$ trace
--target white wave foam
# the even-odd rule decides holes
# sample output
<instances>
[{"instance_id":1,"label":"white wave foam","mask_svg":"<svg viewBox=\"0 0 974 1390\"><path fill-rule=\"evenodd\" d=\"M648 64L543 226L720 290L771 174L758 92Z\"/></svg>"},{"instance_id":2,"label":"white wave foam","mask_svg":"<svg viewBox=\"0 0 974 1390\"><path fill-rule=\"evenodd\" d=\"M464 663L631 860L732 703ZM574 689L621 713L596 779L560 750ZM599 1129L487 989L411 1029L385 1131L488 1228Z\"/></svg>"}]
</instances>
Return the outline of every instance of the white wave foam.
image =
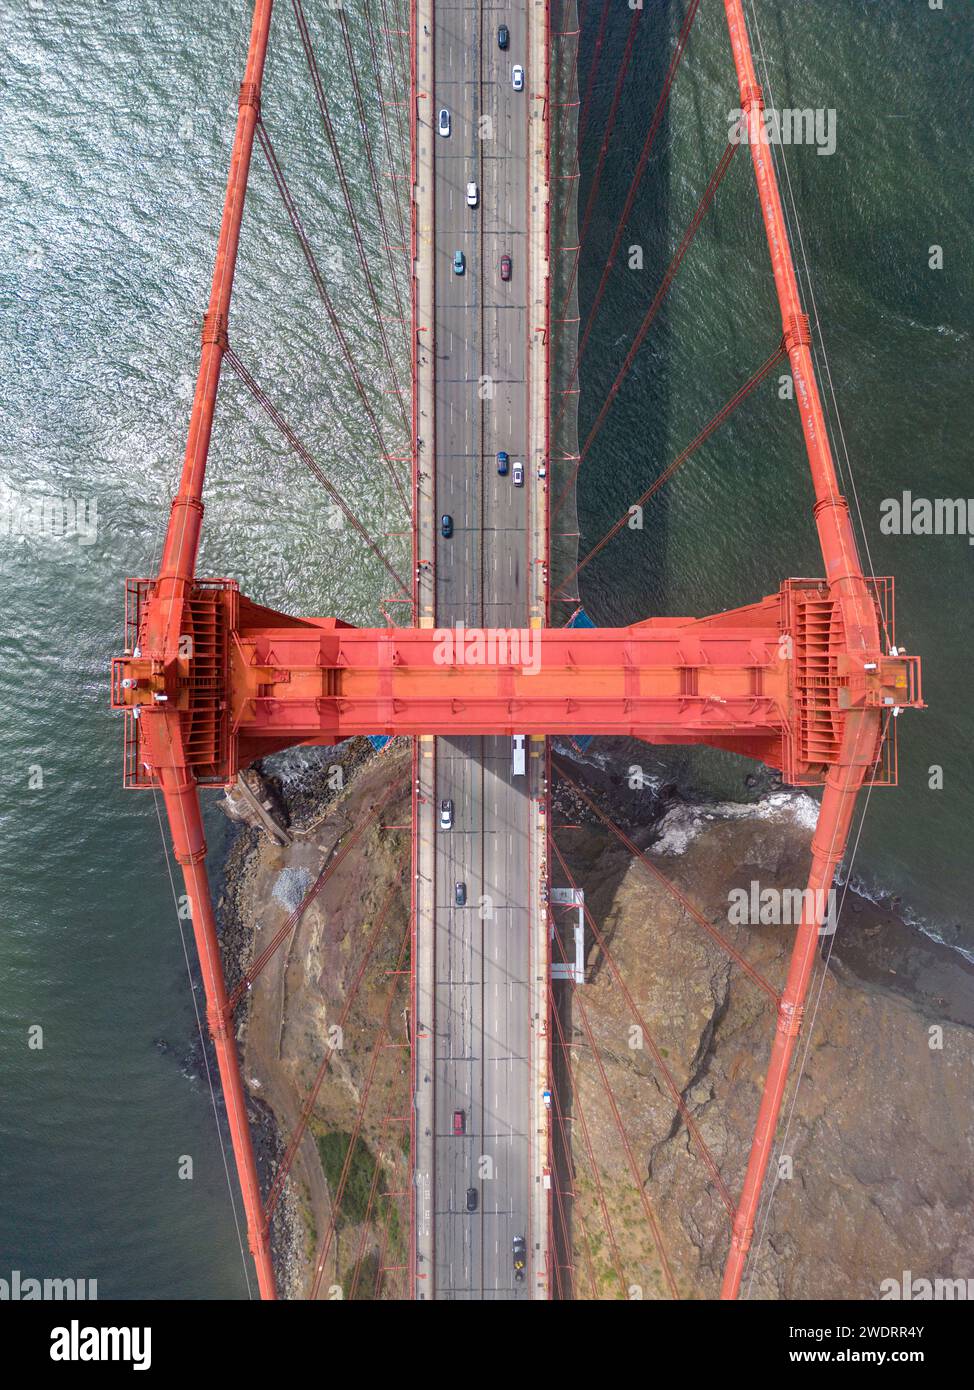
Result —
<instances>
[{"instance_id":1,"label":"white wave foam","mask_svg":"<svg viewBox=\"0 0 974 1390\"><path fill-rule=\"evenodd\" d=\"M660 836L652 845L653 854L680 856L707 826L720 821L758 820L773 823L789 823L812 832L815 828L820 804L805 792L781 789L771 793L757 801L748 803L728 802L697 804L681 803L667 812L660 822Z\"/></svg>"}]
</instances>

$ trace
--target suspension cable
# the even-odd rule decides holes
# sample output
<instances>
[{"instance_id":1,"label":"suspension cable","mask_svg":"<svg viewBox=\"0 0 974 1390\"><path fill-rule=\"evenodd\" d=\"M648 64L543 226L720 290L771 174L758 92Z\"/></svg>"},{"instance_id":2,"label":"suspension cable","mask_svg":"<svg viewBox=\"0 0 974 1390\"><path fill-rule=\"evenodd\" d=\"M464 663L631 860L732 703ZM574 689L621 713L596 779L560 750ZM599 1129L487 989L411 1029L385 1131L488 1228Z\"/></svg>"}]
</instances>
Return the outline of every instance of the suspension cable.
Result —
<instances>
[{"instance_id":1,"label":"suspension cable","mask_svg":"<svg viewBox=\"0 0 974 1390\"><path fill-rule=\"evenodd\" d=\"M686 253L711 205L738 147L736 143L729 142L709 182L678 248L665 273L656 294L645 315L623 363L577 458L571 478L567 481L551 513L551 520L554 520L575 482L578 472L594 441L623 382L629 373L649 329L678 272Z\"/></svg>"},{"instance_id":2,"label":"suspension cable","mask_svg":"<svg viewBox=\"0 0 974 1390\"><path fill-rule=\"evenodd\" d=\"M673 1299L679 1296L656 1215L646 1189L645 1182L641 1181L629 1135L623 1122L616 1098L591 1026L583 999L571 976L572 995L577 999L579 1017L592 1055L598 1069L603 1089L607 1097L624 1150L633 1181L639 1192L645 1216L652 1232L657 1254L663 1269L667 1286ZM568 965L568 959L561 933L556 931L554 935L561 952L563 963ZM560 858L560 853L555 845L553 837L549 834L551 846Z\"/></svg>"},{"instance_id":3,"label":"suspension cable","mask_svg":"<svg viewBox=\"0 0 974 1390\"><path fill-rule=\"evenodd\" d=\"M621 989L629 1010L640 1029L643 1038L648 1044L654 1060L665 1081L671 1097L710 1174L718 1194L729 1216L733 1217L735 1206L729 1190L682 1094L630 992L587 905L583 899L582 906L585 918L617 984ZM573 889L577 892L577 884L557 844L552 839L552 845L561 867Z\"/></svg>"},{"instance_id":4,"label":"suspension cable","mask_svg":"<svg viewBox=\"0 0 974 1390\"><path fill-rule=\"evenodd\" d=\"M744 385L732 396L688 446L684 449L642 495L619 519L558 586L558 593L562 594L571 581L582 571L610 540L614 538L630 521L634 508L642 507L673 475L756 388L787 353L783 339L777 349Z\"/></svg>"},{"instance_id":5,"label":"suspension cable","mask_svg":"<svg viewBox=\"0 0 974 1390\"><path fill-rule=\"evenodd\" d=\"M589 63L585 94L580 109L576 137L576 145L574 158L573 177L577 180L580 173L580 151L587 126L592 94L602 52L605 31L611 0L603 0L603 5L598 32L593 53ZM560 243L564 234L571 199L566 197L563 204L556 241ZM581 15L584 8L584 0L582 0L582 7L579 13L579 46L581 41ZM577 76L578 58L578 46L576 46L575 72Z\"/></svg>"},{"instance_id":6,"label":"suspension cable","mask_svg":"<svg viewBox=\"0 0 974 1390\"><path fill-rule=\"evenodd\" d=\"M377 1197L385 1195L379 1191L379 1183L387 1158L377 1147L371 1183L364 1215L361 1222L361 1229L352 1277L349 1283L348 1301L354 1301L361 1277L371 1219ZM396 1099L393 1087L380 1128L384 1131L387 1129ZM377 1215L374 1223L378 1228L379 1220Z\"/></svg>"},{"instance_id":7,"label":"suspension cable","mask_svg":"<svg viewBox=\"0 0 974 1390\"><path fill-rule=\"evenodd\" d=\"M569 381L563 392L564 397L570 393L574 385L591 330L627 223L661 123L671 88L681 61L700 0L690 0L678 38L676 47L640 156L599 283L576 354Z\"/></svg>"},{"instance_id":8,"label":"suspension cable","mask_svg":"<svg viewBox=\"0 0 974 1390\"><path fill-rule=\"evenodd\" d=\"M227 348L225 360L288 442L314 477L318 480L352 526L386 570L406 597L407 601L411 601L408 589L392 563L386 556L317 463L306 447L241 361L233 349Z\"/></svg>"},{"instance_id":9,"label":"suspension cable","mask_svg":"<svg viewBox=\"0 0 974 1390\"><path fill-rule=\"evenodd\" d=\"M248 968L230 999L230 1012L234 1009L245 991L249 988L283 942L291 934L310 904L320 893L331 876L340 865L364 832L374 824L386 806L403 788L406 778L400 777L387 791L385 795L355 827L342 847L323 869L299 905L291 914L266 947L257 955Z\"/></svg>"},{"instance_id":10,"label":"suspension cable","mask_svg":"<svg viewBox=\"0 0 974 1390\"><path fill-rule=\"evenodd\" d=\"M375 163L373 147L348 24L345 8L339 4L337 11L349 73L351 77L372 189L382 235L384 239L391 283L396 302L398 316L408 340L407 320L396 272L396 265L385 212L385 207ZM407 249L403 241L403 253Z\"/></svg>"},{"instance_id":11,"label":"suspension cable","mask_svg":"<svg viewBox=\"0 0 974 1390\"><path fill-rule=\"evenodd\" d=\"M574 1180L574 1161L571 1142L567 1133L559 1088L556 1083L552 1088L553 1109L558 1125L565 1162L572 1165L572 1187L568 1195L574 1203L573 1216L578 1219L582 1229L583 1248L593 1299L597 1299L598 1295L587 1226L582 1208L578 1203ZM559 1004L555 999L552 983L549 976L547 987L550 1017L555 1017ZM574 1255L570 1237L570 1229L566 1215L562 1212L562 1221L566 1247L570 1256ZM564 1206L561 1200L563 1193L556 1171L553 1175L556 1194L559 1200L559 1207ZM562 1047L564 1065L570 1068L570 1050L565 1057L566 1045L560 1042L554 1045Z\"/></svg>"},{"instance_id":12,"label":"suspension cable","mask_svg":"<svg viewBox=\"0 0 974 1390\"><path fill-rule=\"evenodd\" d=\"M388 171L388 177L392 184L394 203L400 239L405 254L409 244L406 237L399 179L396 173L389 130L388 115L384 98L381 65L373 20L370 8L367 3L363 8L379 106Z\"/></svg>"},{"instance_id":13,"label":"suspension cable","mask_svg":"<svg viewBox=\"0 0 974 1390\"><path fill-rule=\"evenodd\" d=\"M640 7L635 9L630 23L624 55L616 81L611 105L605 126L596 167L586 203L581 227L578 234L567 286L564 292L563 303L565 313L574 287L582 247L585 241L596 199L622 93L622 89L631 59L638 24L644 10Z\"/></svg>"},{"instance_id":14,"label":"suspension cable","mask_svg":"<svg viewBox=\"0 0 974 1390\"><path fill-rule=\"evenodd\" d=\"M409 504L398 472L394 467L384 440L382 429L366 392L346 335L334 306L302 223L294 200L266 128L262 121L258 121L257 135L295 233L300 244L317 290L322 301L355 388L374 430L382 459L397 490L404 509L409 513Z\"/></svg>"},{"instance_id":15,"label":"suspension cable","mask_svg":"<svg viewBox=\"0 0 974 1390\"><path fill-rule=\"evenodd\" d=\"M404 117L404 109L408 104L408 98L406 102L391 102L395 112L403 170L410 170L409 146L406 133L407 123ZM382 30L384 35L389 70L395 80L398 71L392 45L392 35L389 25L387 0L381 0ZM403 73L408 73L408 64L404 64ZM403 54L400 50L400 61L404 63Z\"/></svg>"},{"instance_id":16,"label":"suspension cable","mask_svg":"<svg viewBox=\"0 0 974 1390\"><path fill-rule=\"evenodd\" d=\"M304 1104L297 1124L278 1166L266 1199L265 1209L269 1219L275 1209L298 1148L303 1138L332 1057L338 1047L330 1046L326 1052ZM377 916L363 953L355 979L346 996L337 1024L340 1035L356 998L368 964L371 959L388 910L396 894L401 888L404 870L391 886ZM323 877L314 885L316 897L324 885ZM306 902L301 905L302 911L306 907Z\"/></svg>"},{"instance_id":17,"label":"suspension cable","mask_svg":"<svg viewBox=\"0 0 974 1390\"><path fill-rule=\"evenodd\" d=\"M596 1160L592 1141L581 1100L580 1094L576 1088L573 1092L573 1102L582 1132L584 1145L587 1152L605 1229L612 1252L613 1260L622 1292L623 1298L628 1298L628 1288L622 1266L621 1257L605 1196L600 1169ZM563 1027L558 1012L554 1011L553 1015L562 1047L567 1050L568 1045L565 1040ZM552 921L549 907L549 923Z\"/></svg>"},{"instance_id":18,"label":"suspension cable","mask_svg":"<svg viewBox=\"0 0 974 1390\"><path fill-rule=\"evenodd\" d=\"M332 1202L332 1212L328 1229L317 1259L309 1299L314 1302L320 1288L325 1265L337 1227L338 1219L354 1152L359 1141L367 1104L388 1030L390 1015L411 935L411 926L408 922L403 937L396 968L392 973L392 978L386 1000L382 1019L373 1048L370 1067L362 1093L339 1180Z\"/></svg>"},{"instance_id":19,"label":"suspension cable","mask_svg":"<svg viewBox=\"0 0 974 1390\"><path fill-rule=\"evenodd\" d=\"M335 133L301 0L292 0L292 5L300 35L316 100L339 181L360 264L369 296L384 355L393 385L397 381L399 374L393 360L386 330L385 321L373 280L359 222L351 196L351 192L340 149ZM400 411L404 427L410 429L402 398L398 396Z\"/></svg>"},{"instance_id":20,"label":"suspension cable","mask_svg":"<svg viewBox=\"0 0 974 1390\"><path fill-rule=\"evenodd\" d=\"M572 789L607 829L611 831L647 871L651 873L664 888L679 901L684 909L736 963L761 990L777 1005L779 1001L779 994L766 978L759 973L737 949L695 906L676 884L666 876L634 843L616 823L597 805L565 770L560 761L553 763L559 775Z\"/></svg>"}]
</instances>

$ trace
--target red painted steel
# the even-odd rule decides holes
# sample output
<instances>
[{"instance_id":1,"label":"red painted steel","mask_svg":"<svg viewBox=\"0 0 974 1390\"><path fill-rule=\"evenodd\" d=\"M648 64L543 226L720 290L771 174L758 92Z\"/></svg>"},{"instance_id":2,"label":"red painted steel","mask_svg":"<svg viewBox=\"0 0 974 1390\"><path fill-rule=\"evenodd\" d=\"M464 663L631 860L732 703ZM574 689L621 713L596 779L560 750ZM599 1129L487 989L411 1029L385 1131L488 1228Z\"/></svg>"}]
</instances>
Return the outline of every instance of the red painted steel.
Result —
<instances>
[{"instance_id":1,"label":"red painted steel","mask_svg":"<svg viewBox=\"0 0 974 1390\"><path fill-rule=\"evenodd\" d=\"M811 475L825 579L787 581L778 593L747 607L706 618L654 618L623 629L445 630L354 627L336 618L292 618L252 603L231 580L199 580L195 573L203 508L202 492L222 360L228 351L227 324L245 193L259 109L272 0L256 0L183 470L156 579L129 581L126 591L126 653L112 663L112 704L125 712L125 785L161 788L187 890L261 1296L275 1298L267 1210L262 1202L207 878L198 785L231 783L241 765L295 743L331 744L354 734L629 734L657 743L702 743L759 758L782 770L786 782L825 784L805 901L820 902L845 851L857 792L864 781L887 777L896 757L886 752L892 712L922 704L918 660L883 648L891 584L863 576L846 501L839 492L772 160L760 137L763 104L739 0L724 0L728 27ZM798 928L728 1258L722 1296L735 1298L740 1286L814 961L819 922L810 915ZM417 350L418 324L416 203L416 10L410 0L410 80L412 309L412 461L414 490L418 484ZM697 1L693 0L626 207L641 177ZM412 841L415 866L417 749L414 744ZM550 352L550 282L546 288L544 352ZM420 555L413 515L413 608ZM413 879L410 931L414 969L416 900ZM550 381L546 379L546 459L549 463ZM416 1026L414 977L411 981L410 1044ZM550 131L546 127L544 159L550 181ZM550 54L545 71L545 116L550 95ZM552 235L550 206L545 224L549 259ZM550 49L550 4L543 18ZM546 492L546 551L551 501Z\"/></svg>"},{"instance_id":2,"label":"red painted steel","mask_svg":"<svg viewBox=\"0 0 974 1390\"><path fill-rule=\"evenodd\" d=\"M357 628L333 618L292 618L254 604L229 581L201 592L210 596L216 637L198 657L169 662L145 653L115 659L115 702L135 723L134 756L150 778L197 766L211 781L230 781L241 765L296 743L328 745L356 735L572 734L578 732L635 736L653 743L702 743L759 758L804 783L822 781L844 754L850 722L867 720L872 740L857 747L856 763L862 776L877 761L880 710L919 702L912 657L879 656L868 670L835 645L842 629L842 608L820 581L793 581L762 602L706 618L653 618L626 628L465 629ZM828 615L822 638L819 623L793 635L785 627L799 600ZM827 675L823 679L811 643L824 640ZM149 613L162 601L151 587L144 604ZM864 583L864 602L878 612L876 601ZM222 665L211 658L211 648L223 654Z\"/></svg>"},{"instance_id":3,"label":"red painted steel","mask_svg":"<svg viewBox=\"0 0 974 1390\"><path fill-rule=\"evenodd\" d=\"M862 572L846 500L839 489L810 351L810 329L802 308L770 147L761 140L763 97L756 75L740 0L725 0L726 17L781 315L816 500L814 514L823 555L832 612L824 645L842 661L856 684L883 662L876 603ZM819 923L813 910L804 912L796 934L787 981L780 1002L774 1040L723 1281L722 1298L737 1297L753 1235L754 1223L769 1162L819 938ZM857 704L844 709L833 762L827 776L815 835L808 885L813 903L823 902L845 851L857 793L877 762L882 731L881 706Z\"/></svg>"},{"instance_id":4,"label":"red painted steel","mask_svg":"<svg viewBox=\"0 0 974 1390\"><path fill-rule=\"evenodd\" d=\"M204 321L202 349L180 487L173 503L158 579L143 609L136 650L155 667L192 682L203 606L192 604L199 591L194 578L203 509L202 492L222 360L227 346L227 323L247 181L257 120L273 0L257 0L254 11L208 309ZM184 875L207 1001L207 1018L217 1058L260 1293L265 1300L276 1297L268 1227L262 1201L204 860L206 851L194 764L197 740L208 738L209 711L181 713L169 699L156 701L143 727L142 747L148 752L166 804L175 853ZM213 616L218 619L223 604L215 603Z\"/></svg>"}]
</instances>

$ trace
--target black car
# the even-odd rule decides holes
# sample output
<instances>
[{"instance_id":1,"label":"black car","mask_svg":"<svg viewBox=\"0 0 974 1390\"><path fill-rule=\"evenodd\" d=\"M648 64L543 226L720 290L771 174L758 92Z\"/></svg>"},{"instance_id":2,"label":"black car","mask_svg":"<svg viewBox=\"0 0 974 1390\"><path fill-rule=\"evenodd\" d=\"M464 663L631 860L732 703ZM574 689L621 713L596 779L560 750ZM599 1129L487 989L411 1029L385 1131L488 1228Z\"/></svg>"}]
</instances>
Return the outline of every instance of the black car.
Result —
<instances>
[{"instance_id":1,"label":"black car","mask_svg":"<svg viewBox=\"0 0 974 1390\"><path fill-rule=\"evenodd\" d=\"M519 1282L523 1281L525 1276L526 1256L526 1241L523 1235L514 1237L512 1245L512 1252L515 1280Z\"/></svg>"},{"instance_id":2,"label":"black car","mask_svg":"<svg viewBox=\"0 0 974 1390\"><path fill-rule=\"evenodd\" d=\"M503 24L498 27L498 43L499 49L506 51L509 46L509 31L507 26Z\"/></svg>"},{"instance_id":3,"label":"black car","mask_svg":"<svg viewBox=\"0 0 974 1390\"><path fill-rule=\"evenodd\" d=\"M468 1213L476 1212L478 1205L478 1194L476 1189L472 1187L467 1189L466 1196L466 1209Z\"/></svg>"},{"instance_id":4,"label":"black car","mask_svg":"<svg viewBox=\"0 0 974 1390\"><path fill-rule=\"evenodd\" d=\"M466 882L455 882L455 902L457 906L461 907L465 906L467 897L466 890Z\"/></svg>"},{"instance_id":5,"label":"black car","mask_svg":"<svg viewBox=\"0 0 974 1390\"><path fill-rule=\"evenodd\" d=\"M441 519L441 534L443 538L451 538L453 534L453 520L452 516L448 514L444 514Z\"/></svg>"}]
</instances>

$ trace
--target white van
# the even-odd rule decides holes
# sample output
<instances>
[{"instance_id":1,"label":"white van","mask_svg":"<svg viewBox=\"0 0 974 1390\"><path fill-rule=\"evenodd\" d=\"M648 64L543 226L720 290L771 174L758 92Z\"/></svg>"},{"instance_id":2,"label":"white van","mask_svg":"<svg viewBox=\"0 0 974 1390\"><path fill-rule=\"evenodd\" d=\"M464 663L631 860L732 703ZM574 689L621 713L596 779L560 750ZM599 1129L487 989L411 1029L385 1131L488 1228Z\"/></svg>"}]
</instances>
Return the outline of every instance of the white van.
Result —
<instances>
[{"instance_id":1,"label":"white van","mask_svg":"<svg viewBox=\"0 0 974 1390\"><path fill-rule=\"evenodd\" d=\"M512 742L512 776L525 776L526 768L525 741L526 735L513 735Z\"/></svg>"}]
</instances>

